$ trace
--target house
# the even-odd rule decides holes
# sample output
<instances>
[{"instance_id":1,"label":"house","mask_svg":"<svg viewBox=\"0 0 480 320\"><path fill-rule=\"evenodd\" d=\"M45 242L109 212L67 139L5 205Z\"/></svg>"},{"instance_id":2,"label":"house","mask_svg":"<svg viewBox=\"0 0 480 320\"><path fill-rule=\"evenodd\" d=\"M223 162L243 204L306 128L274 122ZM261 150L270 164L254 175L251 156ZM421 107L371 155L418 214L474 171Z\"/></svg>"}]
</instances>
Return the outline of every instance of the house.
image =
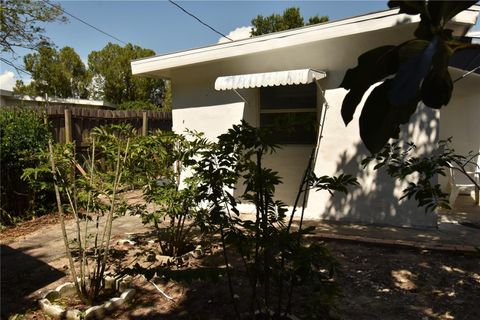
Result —
<instances>
[{"instance_id":1,"label":"house","mask_svg":"<svg viewBox=\"0 0 480 320\"><path fill-rule=\"evenodd\" d=\"M0 106L23 106L27 107L30 106L44 106L48 99L48 104L52 106L74 107L81 108L90 108L107 109L112 110L117 108L114 104L105 101L84 99L68 98L48 97L34 96L19 94L15 94L13 91L0 89Z\"/></svg>"},{"instance_id":2,"label":"house","mask_svg":"<svg viewBox=\"0 0 480 320\"><path fill-rule=\"evenodd\" d=\"M339 86L347 69L354 67L360 54L375 47L388 44L399 44L411 38L420 18L399 13L397 8L351 18L190 50L136 60L131 63L133 75L171 79L173 95L173 131L182 132L187 128L204 132L208 138L213 139L243 119L255 126L261 126L282 117L315 117L320 124L324 121L322 142L315 152L315 174L320 175L332 175L342 172L356 175L361 185L345 197L340 195L332 197L326 192L310 191L305 213L307 218L425 228L434 228L437 224L436 213L427 213L413 201L401 200L403 185L381 172L361 168L360 161L368 154L359 137L358 114L346 128L341 118L340 110L343 99L347 92ZM439 139L453 136L457 152L480 149L480 105L480 74L471 74L455 84L455 89L450 104L439 111L420 107L404 130L401 139L412 140L419 145L418 153L432 151ZM281 137L283 148L266 160L264 164L280 172L284 183L277 191L277 197L292 206L303 173L318 137L309 128L298 128L292 133ZM476 22L480 10L480 6L475 5L455 16L449 25L455 36L465 36ZM451 67L452 79L462 76L466 71ZM245 211L251 210L250 206L243 206Z\"/></svg>"}]
</instances>

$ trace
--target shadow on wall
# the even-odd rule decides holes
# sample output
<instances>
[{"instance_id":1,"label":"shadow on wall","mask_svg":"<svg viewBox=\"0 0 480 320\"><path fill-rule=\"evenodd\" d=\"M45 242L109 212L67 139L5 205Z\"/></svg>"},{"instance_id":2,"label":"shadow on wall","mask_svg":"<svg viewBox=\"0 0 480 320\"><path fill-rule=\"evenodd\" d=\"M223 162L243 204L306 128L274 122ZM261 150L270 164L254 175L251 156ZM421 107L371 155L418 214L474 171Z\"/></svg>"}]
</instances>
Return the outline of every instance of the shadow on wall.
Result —
<instances>
[{"instance_id":1,"label":"shadow on wall","mask_svg":"<svg viewBox=\"0 0 480 320\"><path fill-rule=\"evenodd\" d=\"M406 184L390 177L383 168L378 170L373 170L374 163L365 168L362 167L361 162L369 153L361 141L354 146L356 152L350 153L355 156L349 156L346 149L338 160L336 172L343 172L356 176L360 186L351 190L347 196L339 195L329 198L323 218L327 220L367 223L382 225L389 225L424 228L435 228L437 222L435 213L426 213L423 208L418 208L415 200L400 200ZM400 140L403 142L414 141L417 145L416 155L424 155L434 152L438 139L439 122L435 111L421 106L408 124L402 128Z\"/></svg>"}]
</instances>

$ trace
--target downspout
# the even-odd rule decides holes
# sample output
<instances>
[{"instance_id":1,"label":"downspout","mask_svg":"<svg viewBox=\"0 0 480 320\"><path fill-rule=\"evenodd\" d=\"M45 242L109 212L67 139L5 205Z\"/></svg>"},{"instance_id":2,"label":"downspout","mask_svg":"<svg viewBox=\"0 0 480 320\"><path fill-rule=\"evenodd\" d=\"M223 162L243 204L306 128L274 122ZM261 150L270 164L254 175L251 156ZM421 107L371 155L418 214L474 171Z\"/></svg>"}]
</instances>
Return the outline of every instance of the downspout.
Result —
<instances>
[{"instance_id":1,"label":"downspout","mask_svg":"<svg viewBox=\"0 0 480 320\"><path fill-rule=\"evenodd\" d=\"M321 143L323 137L323 133L327 111L330 107L326 98L323 90L319 83L319 80L315 80L315 82L319 91L322 96L324 102L322 108L322 114L320 120L319 128L319 132L317 142L315 148L314 154L313 169L315 166L316 162L318 153Z\"/></svg>"}]
</instances>

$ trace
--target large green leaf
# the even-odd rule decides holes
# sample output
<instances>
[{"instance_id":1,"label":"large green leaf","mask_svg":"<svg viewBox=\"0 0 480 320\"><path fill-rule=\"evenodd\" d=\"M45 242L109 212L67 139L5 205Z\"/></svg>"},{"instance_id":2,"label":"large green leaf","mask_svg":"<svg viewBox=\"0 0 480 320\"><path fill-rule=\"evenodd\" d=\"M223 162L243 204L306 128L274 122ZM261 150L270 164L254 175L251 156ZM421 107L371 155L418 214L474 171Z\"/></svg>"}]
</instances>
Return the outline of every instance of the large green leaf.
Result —
<instances>
[{"instance_id":1,"label":"large green leaf","mask_svg":"<svg viewBox=\"0 0 480 320\"><path fill-rule=\"evenodd\" d=\"M453 89L453 83L450 75L448 71L448 68L452 50L447 45L444 41L439 41L438 48L432 60L432 68L424 80L421 87L421 99L425 105L431 108L438 109L449 103Z\"/></svg>"},{"instance_id":2,"label":"large green leaf","mask_svg":"<svg viewBox=\"0 0 480 320\"><path fill-rule=\"evenodd\" d=\"M343 102L341 111L343 120L346 125L351 121L355 112L357 106L360 102L365 92L372 85L382 80L389 75L394 74L398 66L398 54L395 46L382 46L366 52L359 56L358 61L358 65L354 68L348 70L340 86L346 89L350 90Z\"/></svg>"},{"instance_id":3,"label":"large green leaf","mask_svg":"<svg viewBox=\"0 0 480 320\"><path fill-rule=\"evenodd\" d=\"M437 50L439 40L438 37L434 37L431 43L423 40L413 40L401 46L400 53L404 52L408 52L407 59L405 62L401 63L393 81L391 89L388 95L390 104L397 106L402 106L410 104L417 98L421 83L431 69L433 57Z\"/></svg>"},{"instance_id":4,"label":"large green leaf","mask_svg":"<svg viewBox=\"0 0 480 320\"><path fill-rule=\"evenodd\" d=\"M450 100L452 94L453 88L453 82L449 73L441 74L432 70L427 76L424 81L422 85L421 92L421 98L423 103L430 108L439 109L444 105L447 105Z\"/></svg>"},{"instance_id":5,"label":"large green leaf","mask_svg":"<svg viewBox=\"0 0 480 320\"><path fill-rule=\"evenodd\" d=\"M376 87L371 93L366 101L361 114L359 123L360 127L360 135L365 145L370 152L375 153L381 150L383 146L387 143L390 138L397 138L400 130L399 126L409 121L411 115L415 112L418 99L406 105L400 106L395 106L390 103L388 98L389 92L393 84L393 80L389 79L382 84Z\"/></svg>"},{"instance_id":6,"label":"large green leaf","mask_svg":"<svg viewBox=\"0 0 480 320\"><path fill-rule=\"evenodd\" d=\"M434 21L443 19L443 25L450 20L456 15L461 12L467 9L476 3L478 1L429 1L428 7ZM439 16L442 18L437 18L434 14ZM437 9L432 9L436 7L440 7Z\"/></svg>"},{"instance_id":7,"label":"large green leaf","mask_svg":"<svg viewBox=\"0 0 480 320\"><path fill-rule=\"evenodd\" d=\"M399 13L404 13L412 15L424 13L426 13L427 9L427 3L425 0L419 1L413 1L397 0L395 1L390 1L389 0L388 5L390 8L399 7L400 9Z\"/></svg>"}]
</instances>

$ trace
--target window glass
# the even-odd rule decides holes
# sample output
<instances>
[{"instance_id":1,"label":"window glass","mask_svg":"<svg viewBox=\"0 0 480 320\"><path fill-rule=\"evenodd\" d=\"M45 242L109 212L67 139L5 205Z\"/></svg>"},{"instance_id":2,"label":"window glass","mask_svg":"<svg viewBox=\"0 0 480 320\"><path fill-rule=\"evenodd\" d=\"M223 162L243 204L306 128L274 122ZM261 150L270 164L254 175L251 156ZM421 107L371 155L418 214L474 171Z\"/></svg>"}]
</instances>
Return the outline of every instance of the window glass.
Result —
<instances>
[{"instance_id":1,"label":"window glass","mask_svg":"<svg viewBox=\"0 0 480 320\"><path fill-rule=\"evenodd\" d=\"M260 116L260 127L273 127L277 133L275 142L279 144L316 144L317 123L316 102L316 85L313 83L306 85L284 86L261 88L260 93L260 101L261 105Z\"/></svg>"},{"instance_id":2,"label":"window glass","mask_svg":"<svg viewBox=\"0 0 480 320\"><path fill-rule=\"evenodd\" d=\"M276 134L276 143L281 144L315 144L316 140L316 113L312 112L310 113L275 113L261 114L260 119L260 123L261 127L270 127L275 128Z\"/></svg>"},{"instance_id":3,"label":"window glass","mask_svg":"<svg viewBox=\"0 0 480 320\"><path fill-rule=\"evenodd\" d=\"M315 83L305 85L300 85L278 86L261 88L261 93L260 102L263 109L278 109L301 108L316 108L316 87Z\"/></svg>"}]
</instances>

